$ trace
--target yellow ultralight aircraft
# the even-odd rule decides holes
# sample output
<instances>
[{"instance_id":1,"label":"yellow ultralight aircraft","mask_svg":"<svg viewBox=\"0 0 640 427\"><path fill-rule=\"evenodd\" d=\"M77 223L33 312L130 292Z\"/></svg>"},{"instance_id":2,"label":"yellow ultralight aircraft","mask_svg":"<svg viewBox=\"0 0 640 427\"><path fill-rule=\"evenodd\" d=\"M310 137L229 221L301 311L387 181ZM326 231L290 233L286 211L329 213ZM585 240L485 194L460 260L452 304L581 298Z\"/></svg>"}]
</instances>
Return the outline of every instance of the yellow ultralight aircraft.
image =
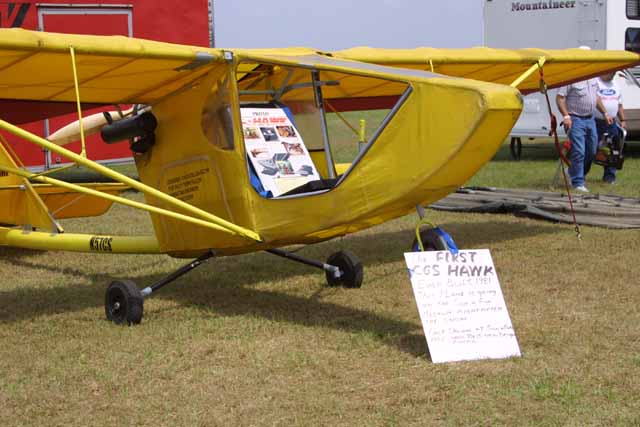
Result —
<instances>
[{"instance_id":1,"label":"yellow ultralight aircraft","mask_svg":"<svg viewBox=\"0 0 640 427\"><path fill-rule=\"evenodd\" d=\"M630 52L463 49L386 50L359 48L327 54L304 48L248 50L220 50L119 37L65 35L9 29L0 31L0 82L5 109L0 124L3 134L37 145L118 182L113 184L76 184L27 170L3 136L0 146L0 245L34 249L110 253L160 253L197 259L156 283L141 290L129 280L113 281L106 290L105 309L108 320L132 325L142 320L143 299L212 256L239 254L263 250L325 270L329 285L360 287L363 278L362 265L350 252L336 252L325 262L316 262L277 248L288 245L314 243L361 230L405 214L441 198L460 187L491 158L510 131L522 109L522 93L539 89L541 71L550 87L636 65L640 57ZM58 219L101 215L115 202L150 212L155 236L117 236L66 233ZM377 128L348 166L335 164L326 119L329 112L388 109ZM115 112L85 118L42 138L8 122L13 111L5 106L18 101L33 101L33 110L48 105L73 105L81 118L83 105L115 105ZM106 143L129 141L140 179L133 179L91 160L84 147L85 134L99 131ZM433 248L446 249L446 242L431 229L422 235ZM144 194L146 204L117 195L130 187ZM80 154L65 148L65 144L78 138L84 142Z\"/></svg>"}]
</instances>

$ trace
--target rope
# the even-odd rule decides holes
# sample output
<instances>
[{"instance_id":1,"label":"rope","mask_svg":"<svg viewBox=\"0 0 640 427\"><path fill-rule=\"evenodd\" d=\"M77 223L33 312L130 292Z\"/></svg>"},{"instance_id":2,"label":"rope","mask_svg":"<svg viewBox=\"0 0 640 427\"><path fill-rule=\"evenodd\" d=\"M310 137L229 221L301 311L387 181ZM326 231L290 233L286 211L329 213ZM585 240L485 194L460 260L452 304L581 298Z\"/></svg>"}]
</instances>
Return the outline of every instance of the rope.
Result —
<instances>
[{"instance_id":1,"label":"rope","mask_svg":"<svg viewBox=\"0 0 640 427\"><path fill-rule=\"evenodd\" d=\"M555 116L552 112L551 105L548 94L547 86L544 80L543 66L539 66L540 82L540 90L545 96L546 101L550 118L550 130L549 135L553 137L555 146L561 160L561 170L567 193L572 217L577 239L581 241L581 232L579 224L577 222L572 196L566 174L564 164L570 165L570 161L566 157L561 148L557 132L557 120Z\"/></svg>"}]
</instances>

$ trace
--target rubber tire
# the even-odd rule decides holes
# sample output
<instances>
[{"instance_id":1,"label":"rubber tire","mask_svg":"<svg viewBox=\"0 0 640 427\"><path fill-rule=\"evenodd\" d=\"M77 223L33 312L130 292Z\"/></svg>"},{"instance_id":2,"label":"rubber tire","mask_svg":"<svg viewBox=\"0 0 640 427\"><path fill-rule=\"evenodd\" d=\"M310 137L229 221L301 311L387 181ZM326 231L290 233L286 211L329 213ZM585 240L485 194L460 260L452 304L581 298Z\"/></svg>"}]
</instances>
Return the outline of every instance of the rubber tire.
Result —
<instances>
[{"instance_id":1,"label":"rubber tire","mask_svg":"<svg viewBox=\"0 0 640 427\"><path fill-rule=\"evenodd\" d=\"M141 322L143 315L143 310L144 298L133 281L129 280L117 280L110 283L105 294L105 312L107 319L116 324L125 324L130 326ZM120 303L120 307L116 309L114 306L116 302Z\"/></svg>"},{"instance_id":2,"label":"rubber tire","mask_svg":"<svg viewBox=\"0 0 640 427\"><path fill-rule=\"evenodd\" d=\"M428 228L420 231L420 235L423 246L425 251L440 251L449 250L449 246L441 235L433 228ZM412 250L415 252L419 252L420 250L417 238L414 238L412 246Z\"/></svg>"},{"instance_id":3,"label":"rubber tire","mask_svg":"<svg viewBox=\"0 0 640 427\"><path fill-rule=\"evenodd\" d=\"M341 286L347 288L360 288L363 281L363 268L361 262L355 255L348 251L339 251L328 257L326 263L335 266L339 268L343 274L340 278L335 278L331 272L326 271L326 279L329 287Z\"/></svg>"}]
</instances>

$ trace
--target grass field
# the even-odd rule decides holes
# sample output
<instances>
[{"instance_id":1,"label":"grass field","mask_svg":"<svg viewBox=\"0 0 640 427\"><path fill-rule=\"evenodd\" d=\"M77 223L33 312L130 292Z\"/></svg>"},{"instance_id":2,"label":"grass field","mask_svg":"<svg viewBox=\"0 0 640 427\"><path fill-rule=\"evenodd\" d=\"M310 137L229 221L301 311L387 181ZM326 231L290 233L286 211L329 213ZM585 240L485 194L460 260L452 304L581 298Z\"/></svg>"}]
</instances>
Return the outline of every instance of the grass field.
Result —
<instances>
[{"instance_id":1,"label":"grass field","mask_svg":"<svg viewBox=\"0 0 640 427\"><path fill-rule=\"evenodd\" d=\"M262 253L213 260L146 301L143 324L135 327L116 327L104 319L104 287L115 278L131 278L143 287L185 263L165 256L103 256L95 254L51 253L0 248L0 418L5 426L83 426L92 425L277 426L534 425L640 425L640 309L639 264L634 258L640 254L640 232L583 228L583 241L577 241L571 227L502 215L447 214L428 210L429 218L449 230L461 248L490 248L523 356L516 359L435 365L430 362L403 257L412 240L416 216L408 216L350 236L301 249L300 254L321 260L337 249L347 249L359 255L365 266L365 282L360 290L326 288L324 273ZM528 143L521 162L508 161L505 148L469 184L547 189L556 164L549 146ZM148 216L115 205L101 222L68 219L63 224L68 230L119 233L151 233ZM592 188L638 196L640 157L629 158L616 187L601 187L593 174L587 184Z\"/></svg>"}]
</instances>

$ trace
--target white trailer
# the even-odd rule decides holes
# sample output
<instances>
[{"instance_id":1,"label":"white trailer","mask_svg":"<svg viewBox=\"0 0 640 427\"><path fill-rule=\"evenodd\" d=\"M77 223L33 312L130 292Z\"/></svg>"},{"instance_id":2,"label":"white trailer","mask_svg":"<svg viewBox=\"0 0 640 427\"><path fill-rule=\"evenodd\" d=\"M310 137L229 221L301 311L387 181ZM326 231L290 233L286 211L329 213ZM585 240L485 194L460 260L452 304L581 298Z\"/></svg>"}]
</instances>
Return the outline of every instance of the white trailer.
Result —
<instances>
[{"instance_id":1,"label":"white trailer","mask_svg":"<svg viewBox=\"0 0 640 427\"><path fill-rule=\"evenodd\" d=\"M522 48L533 47L559 49L586 46L596 49L640 51L640 0L523 0L519 1L507 0L484 0L484 44L489 47L504 48ZM521 150L521 138L548 137L550 120L545 98L541 93L525 96L523 111L511 134L512 157L518 158ZM640 66L622 73L618 73L616 80L622 92L630 138L640 136L640 89L637 78L640 78ZM553 111L560 123L561 115L558 111L555 101L557 90L550 90L549 95ZM564 136L564 131L560 125L557 133Z\"/></svg>"}]
</instances>

